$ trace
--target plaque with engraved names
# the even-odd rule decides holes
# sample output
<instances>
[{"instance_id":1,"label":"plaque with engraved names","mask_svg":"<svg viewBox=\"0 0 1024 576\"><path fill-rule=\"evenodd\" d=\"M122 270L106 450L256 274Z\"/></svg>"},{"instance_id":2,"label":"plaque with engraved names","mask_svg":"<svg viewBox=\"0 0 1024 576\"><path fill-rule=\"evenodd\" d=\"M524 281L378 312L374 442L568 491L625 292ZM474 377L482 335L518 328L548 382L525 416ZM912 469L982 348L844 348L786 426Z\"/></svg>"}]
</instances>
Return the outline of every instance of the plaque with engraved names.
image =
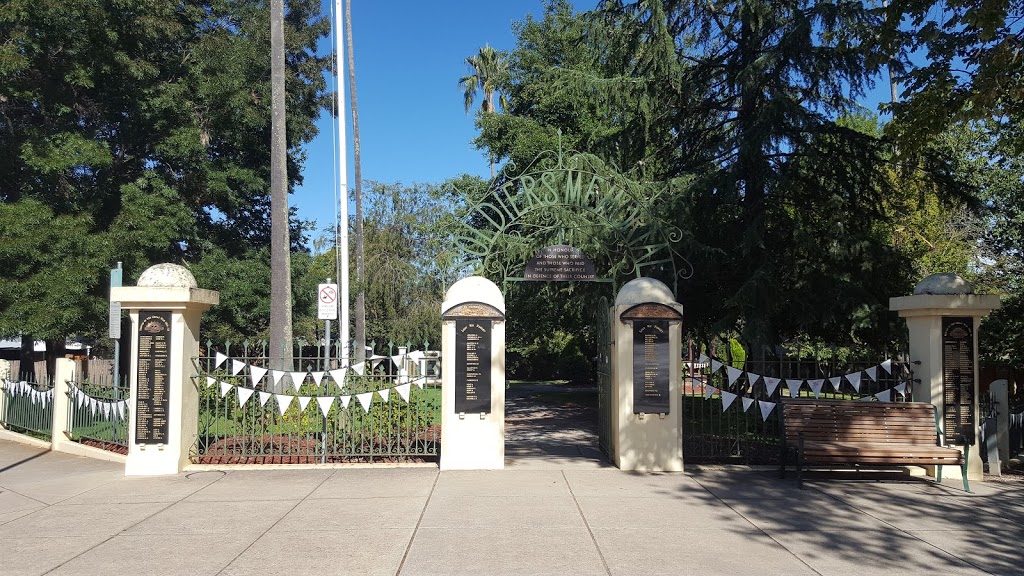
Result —
<instances>
[{"instance_id":1,"label":"plaque with engraved names","mask_svg":"<svg viewBox=\"0 0 1024 576\"><path fill-rule=\"evenodd\" d=\"M135 403L136 424L135 429L135 444L166 444L168 440L170 393L169 387L171 324L172 313L168 311L153 311L141 310L139 314L139 325L137 355L137 389Z\"/></svg>"},{"instance_id":2,"label":"plaque with engraved names","mask_svg":"<svg viewBox=\"0 0 1024 576\"><path fill-rule=\"evenodd\" d=\"M492 323L491 319L473 318L457 318L455 322L456 331L455 354L455 413L491 413L491 337Z\"/></svg>"},{"instance_id":3,"label":"plaque with engraved names","mask_svg":"<svg viewBox=\"0 0 1024 576\"><path fill-rule=\"evenodd\" d=\"M669 384L670 372L669 320L633 320L633 413L661 413L666 414L670 412L670 388Z\"/></svg>"},{"instance_id":4,"label":"plaque with engraved names","mask_svg":"<svg viewBox=\"0 0 1024 576\"><path fill-rule=\"evenodd\" d=\"M974 341L973 318L967 317L944 317L942 321L942 370L943 392L943 431L946 444L974 444L975 434L975 426L973 409L975 384Z\"/></svg>"}]
</instances>

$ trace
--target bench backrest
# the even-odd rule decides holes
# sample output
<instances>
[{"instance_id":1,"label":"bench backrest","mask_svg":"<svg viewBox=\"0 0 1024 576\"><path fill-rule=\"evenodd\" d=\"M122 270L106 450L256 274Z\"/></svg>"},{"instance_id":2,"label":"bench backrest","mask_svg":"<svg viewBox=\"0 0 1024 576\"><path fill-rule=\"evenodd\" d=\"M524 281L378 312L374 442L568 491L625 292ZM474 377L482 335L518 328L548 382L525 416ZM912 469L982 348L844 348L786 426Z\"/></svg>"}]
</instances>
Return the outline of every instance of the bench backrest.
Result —
<instances>
[{"instance_id":1,"label":"bench backrest","mask_svg":"<svg viewBox=\"0 0 1024 576\"><path fill-rule=\"evenodd\" d=\"M888 442L906 444L936 444L935 409L931 404L912 402L890 402L799 399L793 400L783 399L782 408L784 432L787 440L795 441L802 431L805 439L810 441L855 442Z\"/></svg>"}]
</instances>

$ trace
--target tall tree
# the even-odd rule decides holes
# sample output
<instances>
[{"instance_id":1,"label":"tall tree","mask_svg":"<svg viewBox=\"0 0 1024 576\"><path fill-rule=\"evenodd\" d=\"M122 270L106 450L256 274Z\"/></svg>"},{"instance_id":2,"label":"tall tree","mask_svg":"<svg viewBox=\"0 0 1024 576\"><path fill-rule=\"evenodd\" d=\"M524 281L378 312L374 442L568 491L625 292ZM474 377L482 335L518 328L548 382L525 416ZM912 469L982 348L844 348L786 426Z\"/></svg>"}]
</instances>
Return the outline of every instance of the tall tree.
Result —
<instances>
[{"instance_id":1,"label":"tall tree","mask_svg":"<svg viewBox=\"0 0 1024 576\"><path fill-rule=\"evenodd\" d=\"M365 358L366 332L366 294L364 272L364 242L361 161L361 145L359 129L354 49L351 10L351 0L346 0L345 4L346 14L345 13L350 104L353 127L353 152L354 158L355 194L355 275L357 290L355 302L354 336L355 344L355 362L362 362Z\"/></svg>"},{"instance_id":2,"label":"tall tree","mask_svg":"<svg viewBox=\"0 0 1024 576\"><path fill-rule=\"evenodd\" d=\"M507 103L504 96L499 89L501 83L505 81L508 71L505 55L492 47L486 45L479 49L477 54L467 57L465 61L471 73L459 79L459 87L463 90L465 110L468 113L472 107L478 92L482 92L484 97L481 106L481 112L484 116L497 112L495 101L496 94L499 102L503 110ZM492 181L495 176L495 162L493 153L488 153Z\"/></svg>"},{"instance_id":3,"label":"tall tree","mask_svg":"<svg viewBox=\"0 0 1024 576\"><path fill-rule=\"evenodd\" d=\"M270 0L271 69L271 267L270 353L272 366L279 369L292 370L292 346L291 273L289 227L288 223L287 150L285 115L286 106L285 85L284 0Z\"/></svg>"}]
</instances>

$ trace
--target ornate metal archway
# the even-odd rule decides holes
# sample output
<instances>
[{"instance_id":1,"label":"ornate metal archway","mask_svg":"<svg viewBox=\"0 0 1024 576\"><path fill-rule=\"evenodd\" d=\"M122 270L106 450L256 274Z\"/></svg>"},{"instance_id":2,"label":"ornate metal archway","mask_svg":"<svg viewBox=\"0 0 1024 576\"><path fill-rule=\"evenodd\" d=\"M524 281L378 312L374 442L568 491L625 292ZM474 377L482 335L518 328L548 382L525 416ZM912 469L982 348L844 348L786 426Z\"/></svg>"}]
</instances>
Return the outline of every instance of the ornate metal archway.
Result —
<instances>
[{"instance_id":1,"label":"ornate metal archway","mask_svg":"<svg viewBox=\"0 0 1024 576\"><path fill-rule=\"evenodd\" d=\"M468 199L456 242L470 258L477 261L479 273L501 282L520 276L524 265L539 249L552 244L570 244L587 252L607 277L660 276L678 290L678 280L690 278L693 268L679 250L687 235L669 219L674 183L638 182L615 170L592 154L563 151L559 142L559 149L542 153L529 165L520 171L510 162L482 197Z\"/></svg>"}]
</instances>

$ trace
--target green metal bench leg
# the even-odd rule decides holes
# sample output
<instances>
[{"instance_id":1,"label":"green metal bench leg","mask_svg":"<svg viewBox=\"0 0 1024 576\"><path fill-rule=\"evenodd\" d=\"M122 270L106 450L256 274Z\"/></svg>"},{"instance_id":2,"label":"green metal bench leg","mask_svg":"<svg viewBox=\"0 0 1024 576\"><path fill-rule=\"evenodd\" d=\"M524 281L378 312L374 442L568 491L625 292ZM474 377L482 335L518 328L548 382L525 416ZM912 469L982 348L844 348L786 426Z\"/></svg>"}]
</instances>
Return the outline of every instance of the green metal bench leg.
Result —
<instances>
[{"instance_id":1,"label":"green metal bench leg","mask_svg":"<svg viewBox=\"0 0 1024 576\"><path fill-rule=\"evenodd\" d=\"M941 484L942 480L942 475L943 465L939 464L940 465L936 465L936 482Z\"/></svg>"},{"instance_id":2,"label":"green metal bench leg","mask_svg":"<svg viewBox=\"0 0 1024 576\"><path fill-rule=\"evenodd\" d=\"M961 466L962 477L963 481L964 491L970 493L969 485L968 480L968 472L969 452L970 446L965 443L964 450L964 462Z\"/></svg>"}]
</instances>

